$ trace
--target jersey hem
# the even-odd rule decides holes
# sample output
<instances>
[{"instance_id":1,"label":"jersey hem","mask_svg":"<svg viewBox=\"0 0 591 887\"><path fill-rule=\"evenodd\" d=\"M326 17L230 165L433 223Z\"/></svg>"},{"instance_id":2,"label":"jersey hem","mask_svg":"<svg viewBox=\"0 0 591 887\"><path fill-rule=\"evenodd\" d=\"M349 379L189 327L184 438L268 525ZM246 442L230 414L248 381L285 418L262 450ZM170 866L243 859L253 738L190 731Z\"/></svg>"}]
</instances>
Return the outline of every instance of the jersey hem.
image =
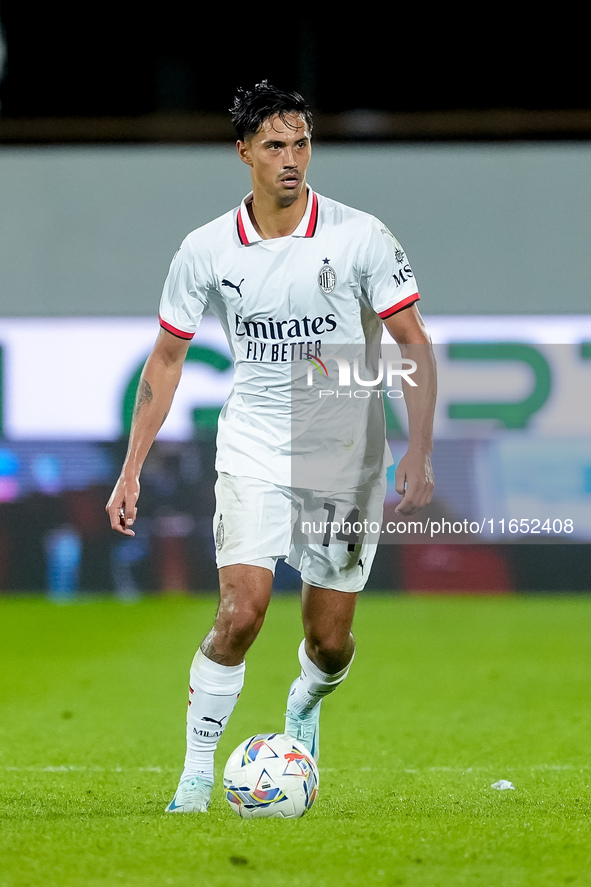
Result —
<instances>
[{"instance_id":1,"label":"jersey hem","mask_svg":"<svg viewBox=\"0 0 591 887\"><path fill-rule=\"evenodd\" d=\"M391 307L381 312L377 312L379 317L382 319L386 319L411 304L420 299L419 293L417 292Z\"/></svg>"},{"instance_id":2,"label":"jersey hem","mask_svg":"<svg viewBox=\"0 0 591 887\"><path fill-rule=\"evenodd\" d=\"M189 333L185 331L180 330L169 323L159 316L159 322L161 327L172 334L182 339L189 340L194 337L194 333Z\"/></svg>"}]
</instances>

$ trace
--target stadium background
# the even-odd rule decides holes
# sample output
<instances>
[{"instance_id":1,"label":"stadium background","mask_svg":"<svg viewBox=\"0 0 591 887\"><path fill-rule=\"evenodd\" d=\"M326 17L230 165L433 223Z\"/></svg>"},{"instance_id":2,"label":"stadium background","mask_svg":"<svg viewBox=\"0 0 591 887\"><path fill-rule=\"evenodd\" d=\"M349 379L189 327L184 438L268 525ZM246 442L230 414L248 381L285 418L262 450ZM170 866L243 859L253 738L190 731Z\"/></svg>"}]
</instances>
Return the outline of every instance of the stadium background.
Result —
<instances>
[{"instance_id":1,"label":"stadium background","mask_svg":"<svg viewBox=\"0 0 591 887\"><path fill-rule=\"evenodd\" d=\"M237 204L248 188L247 174L235 158L227 109L236 86L263 79L303 91L315 111L314 154L309 180L318 191L378 215L401 239L417 271L426 317L439 344L473 339L482 318L497 318L495 331L477 333L480 340L541 342L553 379L576 354L577 384L584 393L589 351L589 202L591 121L583 60L567 24L553 23L551 57L543 23L492 27L487 39L474 27L467 42L448 16L426 30L407 13L388 30L371 23L333 21L233 24L211 11L205 28L198 12L179 5L149 17L106 5L91 22L51 10L32 10L4 0L0 7L0 233L0 591L44 591L61 598L89 591L115 591L125 599L143 592L199 592L216 586L210 529L215 419L227 381L227 352L215 331L205 324L170 418L145 467L138 537L132 544L110 533L103 508L122 461L134 378L157 332L155 318L162 281L172 255L185 233ZM481 449L488 447L485 488L494 490L501 456L507 477L519 475L528 453L534 466L526 501L552 518L580 514L576 539L557 533L550 542L517 534L486 545L450 538L428 546L383 545L370 584L375 590L444 591L587 591L591 452L585 421L559 427L547 403L548 421L519 428L478 420L456 423L442 416L435 458L440 509L457 516L492 516L492 500L482 494ZM287 568L278 572L278 590L292 590L298 583ZM395 450L405 431L393 421L390 432ZM509 391L518 390L522 380L508 379ZM460 390L451 401L473 400Z\"/></svg>"}]
</instances>

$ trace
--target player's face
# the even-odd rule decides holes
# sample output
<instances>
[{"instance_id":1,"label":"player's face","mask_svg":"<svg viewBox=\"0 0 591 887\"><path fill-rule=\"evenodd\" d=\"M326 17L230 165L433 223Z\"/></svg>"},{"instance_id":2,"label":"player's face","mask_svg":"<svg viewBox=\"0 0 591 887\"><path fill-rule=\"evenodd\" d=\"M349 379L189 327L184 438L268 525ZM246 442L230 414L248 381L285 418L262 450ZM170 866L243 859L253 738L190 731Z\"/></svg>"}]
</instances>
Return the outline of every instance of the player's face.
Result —
<instances>
[{"instance_id":1,"label":"player's face","mask_svg":"<svg viewBox=\"0 0 591 887\"><path fill-rule=\"evenodd\" d=\"M306 171L311 157L310 133L303 119L295 114L286 116L285 122L277 115L265 121L260 131L243 142L239 141L237 145L240 158L251 167L253 190L261 190L281 206L288 206L294 203L302 194L305 188Z\"/></svg>"}]
</instances>

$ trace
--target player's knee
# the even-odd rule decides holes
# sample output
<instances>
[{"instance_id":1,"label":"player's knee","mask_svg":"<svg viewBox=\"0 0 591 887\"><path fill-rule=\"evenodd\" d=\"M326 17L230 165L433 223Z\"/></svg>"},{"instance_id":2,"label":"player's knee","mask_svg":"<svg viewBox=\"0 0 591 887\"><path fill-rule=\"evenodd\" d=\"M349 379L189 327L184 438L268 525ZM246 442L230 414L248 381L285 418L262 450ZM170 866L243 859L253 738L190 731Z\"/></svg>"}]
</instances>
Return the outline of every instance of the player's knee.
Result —
<instances>
[{"instance_id":1,"label":"player's knee","mask_svg":"<svg viewBox=\"0 0 591 887\"><path fill-rule=\"evenodd\" d=\"M226 639L227 643L234 648L248 649L257 636L264 621L266 608L254 602L247 601L219 613L216 626L218 635L222 634Z\"/></svg>"},{"instance_id":2,"label":"player's knee","mask_svg":"<svg viewBox=\"0 0 591 887\"><path fill-rule=\"evenodd\" d=\"M262 626L265 616L265 609L261 607L251 606L245 606L233 614L231 622L232 626L232 634L238 639L246 639L250 638L254 639L258 634Z\"/></svg>"},{"instance_id":3,"label":"player's knee","mask_svg":"<svg viewBox=\"0 0 591 887\"><path fill-rule=\"evenodd\" d=\"M255 639L263 624L270 596L270 583L260 581L260 572L253 575L243 570L226 570L220 573L220 604L216 618L216 633L225 646L246 651Z\"/></svg>"},{"instance_id":4,"label":"player's knee","mask_svg":"<svg viewBox=\"0 0 591 887\"><path fill-rule=\"evenodd\" d=\"M306 639L310 657L318 666L321 670L328 674L334 674L346 667L353 657L355 646L353 636L348 632L344 634L335 629L324 633L314 633Z\"/></svg>"}]
</instances>

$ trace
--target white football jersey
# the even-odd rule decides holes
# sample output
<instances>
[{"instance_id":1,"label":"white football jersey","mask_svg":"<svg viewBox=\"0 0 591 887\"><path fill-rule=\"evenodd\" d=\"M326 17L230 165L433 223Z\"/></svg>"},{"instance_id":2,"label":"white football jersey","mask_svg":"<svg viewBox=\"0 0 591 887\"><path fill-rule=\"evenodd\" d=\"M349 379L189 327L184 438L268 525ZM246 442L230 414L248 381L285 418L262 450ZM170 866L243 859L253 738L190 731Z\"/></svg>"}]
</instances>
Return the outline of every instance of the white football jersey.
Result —
<instances>
[{"instance_id":1,"label":"white football jersey","mask_svg":"<svg viewBox=\"0 0 591 887\"><path fill-rule=\"evenodd\" d=\"M308 190L307 210L296 230L289 236L266 240L258 235L248 214L249 194L241 206L188 234L173 258L160 301L160 326L183 339L193 338L206 307L218 318L224 329L234 362L234 386L221 412L218 427L216 469L229 474L256 477L279 484L336 490L335 482L354 486L378 474L391 459L385 440L385 422L371 433L379 438L370 467L357 405L354 417L327 422L319 407L306 413L314 415L315 433L300 434L299 455L312 457L322 450L323 469L311 472L309 483L293 483L293 440L292 393L295 378L309 378L311 365L342 346L357 346L379 353L383 319L419 299L415 278L402 246L379 219Z\"/></svg>"}]
</instances>

